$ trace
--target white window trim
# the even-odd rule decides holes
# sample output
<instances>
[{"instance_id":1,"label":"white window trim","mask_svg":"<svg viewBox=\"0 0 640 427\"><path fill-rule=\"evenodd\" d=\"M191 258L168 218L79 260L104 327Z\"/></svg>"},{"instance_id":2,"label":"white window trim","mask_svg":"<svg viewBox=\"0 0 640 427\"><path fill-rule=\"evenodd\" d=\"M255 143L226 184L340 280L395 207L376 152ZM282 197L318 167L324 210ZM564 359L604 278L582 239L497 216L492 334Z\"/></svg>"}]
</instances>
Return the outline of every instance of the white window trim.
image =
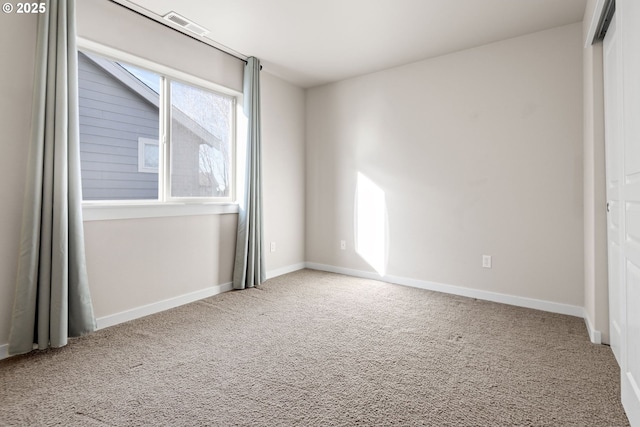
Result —
<instances>
[{"instance_id":1,"label":"white window trim","mask_svg":"<svg viewBox=\"0 0 640 427\"><path fill-rule=\"evenodd\" d=\"M237 214L240 209L237 203L210 202L200 203L193 203L161 202L153 201L149 202L141 201L118 201L106 203L101 202L83 202L83 222L110 220L167 217L182 216L205 215Z\"/></svg>"},{"instance_id":2,"label":"white window trim","mask_svg":"<svg viewBox=\"0 0 640 427\"><path fill-rule=\"evenodd\" d=\"M83 221L91 221L199 215L236 214L239 210L238 200L240 196L237 189L242 188L238 179L242 176L241 171L245 166L238 163L237 146L238 137L244 133L238 130L239 119L238 114L239 107L235 109L234 116L233 138L236 142L232 150L232 163L234 167L233 179L231 183L231 195L227 198L216 200L205 198L178 198L164 197L168 192L162 187L167 186L170 172L165 164L166 173L159 173L159 200L106 200L82 201ZM174 80L180 81L234 97L237 105L242 105L242 93L183 72L173 68L150 61L117 49L112 48L81 37L77 37L77 49L92 52L112 60L125 62L166 76ZM160 155L160 162L168 162L166 138L166 131L163 138L161 134ZM161 107L160 114L164 114Z\"/></svg>"}]
</instances>

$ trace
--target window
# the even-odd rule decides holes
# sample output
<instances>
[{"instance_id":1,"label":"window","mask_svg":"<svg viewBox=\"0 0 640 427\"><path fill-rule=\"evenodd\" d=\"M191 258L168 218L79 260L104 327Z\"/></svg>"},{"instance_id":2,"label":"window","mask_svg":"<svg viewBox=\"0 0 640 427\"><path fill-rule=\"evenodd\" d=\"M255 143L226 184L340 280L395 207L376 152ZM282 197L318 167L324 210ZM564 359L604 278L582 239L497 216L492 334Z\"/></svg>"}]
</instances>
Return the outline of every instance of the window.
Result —
<instances>
[{"instance_id":1,"label":"window","mask_svg":"<svg viewBox=\"0 0 640 427\"><path fill-rule=\"evenodd\" d=\"M229 197L230 193L231 136L232 131L234 103L232 98L221 96L213 92L178 82L172 81L170 85L171 101L171 133L172 137L171 152L171 197Z\"/></svg>"},{"instance_id":2,"label":"window","mask_svg":"<svg viewBox=\"0 0 640 427\"><path fill-rule=\"evenodd\" d=\"M158 140L140 137L138 140L138 172L158 174L159 160L159 147Z\"/></svg>"},{"instance_id":3,"label":"window","mask_svg":"<svg viewBox=\"0 0 640 427\"><path fill-rule=\"evenodd\" d=\"M92 53L79 52L78 70L80 125L80 145L83 200L88 201L151 201L164 202L233 201L233 192L236 97L216 92L205 85L196 85L119 61L108 59Z\"/></svg>"}]
</instances>

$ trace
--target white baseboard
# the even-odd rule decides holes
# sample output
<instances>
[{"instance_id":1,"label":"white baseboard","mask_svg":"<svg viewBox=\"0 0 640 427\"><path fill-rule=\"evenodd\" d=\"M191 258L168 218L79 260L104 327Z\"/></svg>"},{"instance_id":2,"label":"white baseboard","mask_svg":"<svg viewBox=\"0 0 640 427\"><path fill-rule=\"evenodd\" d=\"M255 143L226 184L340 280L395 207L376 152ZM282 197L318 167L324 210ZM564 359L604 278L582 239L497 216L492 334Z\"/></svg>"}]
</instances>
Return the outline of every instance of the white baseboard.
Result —
<instances>
[{"instance_id":1,"label":"white baseboard","mask_svg":"<svg viewBox=\"0 0 640 427\"><path fill-rule=\"evenodd\" d=\"M390 283L468 297L561 314L584 318L591 342L601 344L601 333L592 327L592 323L583 307L480 290L390 275L380 277L377 273L307 262L272 270L266 273L268 279L299 270L305 268L336 273L369 279L386 281ZM101 329L160 312L228 291L232 289L232 283L226 283L187 294L142 306L96 319L98 328ZM8 357L8 344L0 344L0 360Z\"/></svg>"},{"instance_id":2,"label":"white baseboard","mask_svg":"<svg viewBox=\"0 0 640 427\"><path fill-rule=\"evenodd\" d=\"M214 286L201 290L160 301L102 317L96 319L98 329L102 329L132 320L153 314L193 302L228 291L232 289L232 282ZM8 357L8 344L0 344L0 360L4 359Z\"/></svg>"},{"instance_id":3,"label":"white baseboard","mask_svg":"<svg viewBox=\"0 0 640 427\"><path fill-rule=\"evenodd\" d=\"M584 318L584 307L536 299L486 291L451 285L402 277L387 275L381 277L376 273L338 267L314 263L306 263L307 268L312 269L383 281L396 284L440 292L484 300L533 309Z\"/></svg>"},{"instance_id":4,"label":"white baseboard","mask_svg":"<svg viewBox=\"0 0 640 427\"><path fill-rule=\"evenodd\" d=\"M587 309L583 309L583 316L589 336L591 342L595 344L602 344L601 332L597 330L593 327L593 323L590 318L586 310Z\"/></svg>"},{"instance_id":5,"label":"white baseboard","mask_svg":"<svg viewBox=\"0 0 640 427\"><path fill-rule=\"evenodd\" d=\"M288 266L280 268L267 271L266 276L267 280L286 274L306 268L306 263L299 263Z\"/></svg>"},{"instance_id":6,"label":"white baseboard","mask_svg":"<svg viewBox=\"0 0 640 427\"><path fill-rule=\"evenodd\" d=\"M212 287L171 298L131 309L96 319L98 329L101 329L160 312L186 304L193 302L228 291L232 289L232 282L213 286Z\"/></svg>"}]
</instances>

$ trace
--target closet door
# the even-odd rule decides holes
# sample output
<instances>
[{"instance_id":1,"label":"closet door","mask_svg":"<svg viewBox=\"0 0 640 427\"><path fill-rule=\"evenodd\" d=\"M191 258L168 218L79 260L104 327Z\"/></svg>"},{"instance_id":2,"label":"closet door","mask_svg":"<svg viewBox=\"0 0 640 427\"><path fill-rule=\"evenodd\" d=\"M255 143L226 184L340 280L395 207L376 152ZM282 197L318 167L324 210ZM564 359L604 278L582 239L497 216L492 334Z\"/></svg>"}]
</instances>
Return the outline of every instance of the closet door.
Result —
<instances>
[{"instance_id":1,"label":"closet door","mask_svg":"<svg viewBox=\"0 0 640 427\"><path fill-rule=\"evenodd\" d=\"M621 185L619 206L621 210L621 261L622 265L620 294L621 304L620 317L623 323L620 337L622 401L632 426L640 426L640 0L618 0L617 5L618 42L621 50L623 111L622 141L623 159L621 166Z\"/></svg>"},{"instance_id":2,"label":"closet door","mask_svg":"<svg viewBox=\"0 0 640 427\"><path fill-rule=\"evenodd\" d=\"M624 160L622 148L622 97L621 86L622 82L619 46L617 32L616 16L615 15L604 38L603 55L605 126L607 221L608 263L609 319L610 344L617 361L621 365L620 343L622 331L623 320L621 316L621 280L623 267L621 254L622 234L621 222L620 195L622 183L622 172L621 165Z\"/></svg>"}]
</instances>

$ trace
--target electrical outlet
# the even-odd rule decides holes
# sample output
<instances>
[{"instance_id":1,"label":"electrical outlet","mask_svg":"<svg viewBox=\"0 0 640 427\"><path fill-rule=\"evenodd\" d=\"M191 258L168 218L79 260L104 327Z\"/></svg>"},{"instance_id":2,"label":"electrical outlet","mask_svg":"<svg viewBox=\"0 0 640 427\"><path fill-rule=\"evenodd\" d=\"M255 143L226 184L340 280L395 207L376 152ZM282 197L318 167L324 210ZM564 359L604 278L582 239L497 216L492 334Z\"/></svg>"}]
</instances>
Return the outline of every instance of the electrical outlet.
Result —
<instances>
[{"instance_id":1,"label":"electrical outlet","mask_svg":"<svg viewBox=\"0 0 640 427\"><path fill-rule=\"evenodd\" d=\"M275 252L276 250L276 242L271 242L270 245L270 252Z\"/></svg>"},{"instance_id":2,"label":"electrical outlet","mask_svg":"<svg viewBox=\"0 0 640 427\"><path fill-rule=\"evenodd\" d=\"M345 240L341 240L340 242L340 246L341 250L346 250L346 242Z\"/></svg>"},{"instance_id":3,"label":"electrical outlet","mask_svg":"<svg viewBox=\"0 0 640 427\"><path fill-rule=\"evenodd\" d=\"M482 267L485 268L491 268L492 266L492 257L489 255L483 255L482 260Z\"/></svg>"}]
</instances>

